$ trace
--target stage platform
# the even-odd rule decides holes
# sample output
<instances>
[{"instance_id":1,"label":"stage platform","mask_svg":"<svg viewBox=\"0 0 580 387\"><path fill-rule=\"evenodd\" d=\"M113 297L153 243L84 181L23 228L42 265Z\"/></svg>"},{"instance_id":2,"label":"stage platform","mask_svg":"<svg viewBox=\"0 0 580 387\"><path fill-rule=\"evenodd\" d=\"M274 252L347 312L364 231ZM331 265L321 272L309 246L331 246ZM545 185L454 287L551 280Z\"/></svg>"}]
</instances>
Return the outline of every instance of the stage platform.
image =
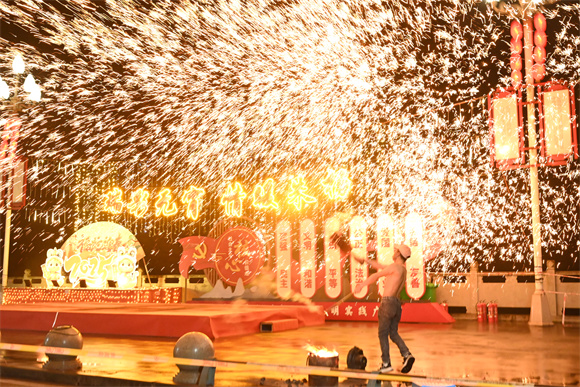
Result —
<instances>
[{"instance_id":1,"label":"stage platform","mask_svg":"<svg viewBox=\"0 0 580 387\"><path fill-rule=\"evenodd\" d=\"M297 320L290 326L299 327L322 325L325 321L324 311L321 307L298 305L253 305L241 301L228 303L194 302L178 304L125 304L103 303L56 303L34 304L4 305L0 306L0 327L4 330L26 330L48 332L53 326L72 325L83 334L164 337L180 337L184 334L193 331L202 332L212 339L251 334L260 332L260 323L267 322Z\"/></svg>"}]
</instances>

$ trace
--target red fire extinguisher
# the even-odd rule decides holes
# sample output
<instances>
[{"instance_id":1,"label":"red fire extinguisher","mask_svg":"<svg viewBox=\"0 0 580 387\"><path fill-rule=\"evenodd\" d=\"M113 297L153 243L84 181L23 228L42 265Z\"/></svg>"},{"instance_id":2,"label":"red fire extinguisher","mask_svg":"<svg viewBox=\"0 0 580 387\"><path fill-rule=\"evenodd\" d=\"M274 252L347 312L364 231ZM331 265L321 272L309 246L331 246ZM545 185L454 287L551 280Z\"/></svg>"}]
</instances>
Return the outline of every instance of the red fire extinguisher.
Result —
<instances>
[{"instance_id":1,"label":"red fire extinguisher","mask_svg":"<svg viewBox=\"0 0 580 387\"><path fill-rule=\"evenodd\" d=\"M479 301L481 302L477 303L477 316L478 322L484 322L487 312L487 307L485 302Z\"/></svg>"},{"instance_id":2,"label":"red fire extinguisher","mask_svg":"<svg viewBox=\"0 0 580 387\"><path fill-rule=\"evenodd\" d=\"M498 307L497 303L492 301L488 305L488 322L493 323L497 322L498 318Z\"/></svg>"}]
</instances>

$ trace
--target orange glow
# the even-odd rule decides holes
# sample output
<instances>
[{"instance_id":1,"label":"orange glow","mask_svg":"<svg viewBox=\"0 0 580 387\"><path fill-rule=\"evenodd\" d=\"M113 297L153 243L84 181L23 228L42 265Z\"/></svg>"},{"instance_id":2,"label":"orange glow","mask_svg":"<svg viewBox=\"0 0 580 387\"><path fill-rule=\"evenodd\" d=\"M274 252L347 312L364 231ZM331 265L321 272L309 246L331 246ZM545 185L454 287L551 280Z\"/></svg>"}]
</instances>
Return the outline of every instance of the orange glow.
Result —
<instances>
[{"instance_id":1,"label":"orange glow","mask_svg":"<svg viewBox=\"0 0 580 387\"><path fill-rule=\"evenodd\" d=\"M139 188L139 189L131 194L131 199L126 205L126 206L130 213L137 217L143 217L147 211L149 206L148 201L150 195L148 191L143 188Z\"/></svg>"},{"instance_id":2,"label":"orange glow","mask_svg":"<svg viewBox=\"0 0 580 387\"><path fill-rule=\"evenodd\" d=\"M511 54L515 54L520 55L523 49L523 44L521 40L512 39L510 43Z\"/></svg>"},{"instance_id":3,"label":"orange glow","mask_svg":"<svg viewBox=\"0 0 580 387\"><path fill-rule=\"evenodd\" d=\"M513 70L511 75L512 81L514 85L515 86L517 87L522 81L522 75L521 71L517 70Z\"/></svg>"},{"instance_id":4,"label":"orange glow","mask_svg":"<svg viewBox=\"0 0 580 387\"><path fill-rule=\"evenodd\" d=\"M253 202L253 206L262 209L266 209L270 208L274 209L278 209L279 207L278 203L275 201L274 190L274 180L270 178L265 181L263 185L258 184L254 189L252 194Z\"/></svg>"},{"instance_id":5,"label":"orange glow","mask_svg":"<svg viewBox=\"0 0 580 387\"><path fill-rule=\"evenodd\" d=\"M157 198L158 198L155 204L156 212L155 211L156 216L164 215L165 216L171 216L176 214L178 210L176 205L172 198L171 189L165 188L158 194Z\"/></svg>"},{"instance_id":6,"label":"orange glow","mask_svg":"<svg viewBox=\"0 0 580 387\"><path fill-rule=\"evenodd\" d=\"M243 201L247 196L242 187L241 184L236 182L236 183L228 185L226 192L222 196L220 203L224 206L227 216L241 217L243 213Z\"/></svg>"},{"instance_id":7,"label":"orange glow","mask_svg":"<svg viewBox=\"0 0 580 387\"><path fill-rule=\"evenodd\" d=\"M185 191L181 198L182 203L187 204L187 211L186 213L187 217L193 220L197 220L199 216L202 199L205 194L205 189L192 186L186 191Z\"/></svg>"},{"instance_id":8,"label":"orange glow","mask_svg":"<svg viewBox=\"0 0 580 387\"><path fill-rule=\"evenodd\" d=\"M533 61L539 64L544 64L546 59L546 51L544 47L536 46L535 46L533 50Z\"/></svg>"},{"instance_id":9,"label":"orange glow","mask_svg":"<svg viewBox=\"0 0 580 387\"><path fill-rule=\"evenodd\" d=\"M545 31L546 29L547 24L545 16L541 13L536 13L533 18L534 26L536 30L541 31Z\"/></svg>"},{"instance_id":10,"label":"orange glow","mask_svg":"<svg viewBox=\"0 0 580 387\"><path fill-rule=\"evenodd\" d=\"M510 31L511 35L515 40L520 40L523 36L523 27L521 23L517 20L513 20L511 23L510 27Z\"/></svg>"},{"instance_id":11,"label":"orange glow","mask_svg":"<svg viewBox=\"0 0 580 387\"><path fill-rule=\"evenodd\" d=\"M291 190L288 196L288 203L294 205L297 210L301 210L303 203L309 204L316 203L317 199L307 194L308 188L306 185L302 176L298 176L300 177L293 178L291 182Z\"/></svg>"},{"instance_id":12,"label":"orange glow","mask_svg":"<svg viewBox=\"0 0 580 387\"><path fill-rule=\"evenodd\" d=\"M324 188L324 193L332 200L339 200L346 199L352 187L352 182L349 177L348 171L343 168L337 171L330 169L327 171L327 175L325 179L322 184Z\"/></svg>"},{"instance_id":13,"label":"orange glow","mask_svg":"<svg viewBox=\"0 0 580 387\"><path fill-rule=\"evenodd\" d=\"M322 347L316 347L312 345L308 344L303 348L305 349L310 353L318 357L323 357L325 358L338 356L338 352L334 350L330 350L326 348Z\"/></svg>"},{"instance_id":14,"label":"orange glow","mask_svg":"<svg viewBox=\"0 0 580 387\"><path fill-rule=\"evenodd\" d=\"M532 76L536 81L540 81L544 78L545 74L545 65L541 64L534 64L532 67Z\"/></svg>"},{"instance_id":15,"label":"orange glow","mask_svg":"<svg viewBox=\"0 0 580 387\"><path fill-rule=\"evenodd\" d=\"M544 47L546 46L547 42L547 36L545 32L541 31L535 31L534 34L534 42L535 46Z\"/></svg>"},{"instance_id":16,"label":"orange glow","mask_svg":"<svg viewBox=\"0 0 580 387\"><path fill-rule=\"evenodd\" d=\"M103 197L104 198L103 211L108 212L115 214L118 214L122 212L123 206L122 196L123 194L122 190L116 187L106 193Z\"/></svg>"},{"instance_id":17,"label":"orange glow","mask_svg":"<svg viewBox=\"0 0 580 387\"><path fill-rule=\"evenodd\" d=\"M521 71L522 69L522 59L520 55L515 55L513 53L510 59L510 65L513 71L514 70Z\"/></svg>"}]
</instances>

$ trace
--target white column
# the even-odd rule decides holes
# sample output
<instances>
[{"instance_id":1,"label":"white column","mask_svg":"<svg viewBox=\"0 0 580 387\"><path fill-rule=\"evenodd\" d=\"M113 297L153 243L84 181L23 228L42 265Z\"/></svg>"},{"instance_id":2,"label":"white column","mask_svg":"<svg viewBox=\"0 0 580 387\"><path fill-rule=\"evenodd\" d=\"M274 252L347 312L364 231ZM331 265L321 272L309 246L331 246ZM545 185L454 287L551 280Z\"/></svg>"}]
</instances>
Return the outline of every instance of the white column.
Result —
<instances>
[{"instance_id":1,"label":"white column","mask_svg":"<svg viewBox=\"0 0 580 387\"><path fill-rule=\"evenodd\" d=\"M529 324L542 326L547 325L553 325L547 298L543 288L543 275L541 245L541 230L539 202L538 172L537 165L536 135L535 106L532 102L534 99L534 81L532 75L533 57L532 59L533 41L533 23L531 17L527 17L523 24L524 28L524 45L527 103L528 133L529 145L530 149L529 154L530 174L532 219L534 262L535 284L535 291L532 297L531 310Z\"/></svg>"},{"instance_id":2,"label":"white column","mask_svg":"<svg viewBox=\"0 0 580 387\"><path fill-rule=\"evenodd\" d=\"M10 240L11 218L11 209L8 208L6 211L6 218L5 231L4 246L3 265L2 284L2 288L7 287L8 277L9 254L10 250Z\"/></svg>"}]
</instances>

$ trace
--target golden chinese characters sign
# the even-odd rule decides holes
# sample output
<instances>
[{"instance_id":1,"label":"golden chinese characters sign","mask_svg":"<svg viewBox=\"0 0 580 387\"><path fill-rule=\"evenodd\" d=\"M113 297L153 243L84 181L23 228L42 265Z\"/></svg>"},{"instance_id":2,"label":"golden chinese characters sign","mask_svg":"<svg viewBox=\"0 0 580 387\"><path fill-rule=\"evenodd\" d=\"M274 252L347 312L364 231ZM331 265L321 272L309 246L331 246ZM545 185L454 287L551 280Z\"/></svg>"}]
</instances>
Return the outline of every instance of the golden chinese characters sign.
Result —
<instances>
[{"instance_id":1,"label":"golden chinese characters sign","mask_svg":"<svg viewBox=\"0 0 580 387\"><path fill-rule=\"evenodd\" d=\"M109 222L97 222L82 228L73 234L63 245L60 249L49 249L46 261L42 266L43 274L48 287L58 287L64 284L63 270L68 273L68 277L73 287L77 287L83 279L89 288L102 288L107 287L107 281L115 281L118 288L134 288L137 284L137 261L144 257L143 249L133 234L125 228L117 224Z\"/></svg>"}]
</instances>

